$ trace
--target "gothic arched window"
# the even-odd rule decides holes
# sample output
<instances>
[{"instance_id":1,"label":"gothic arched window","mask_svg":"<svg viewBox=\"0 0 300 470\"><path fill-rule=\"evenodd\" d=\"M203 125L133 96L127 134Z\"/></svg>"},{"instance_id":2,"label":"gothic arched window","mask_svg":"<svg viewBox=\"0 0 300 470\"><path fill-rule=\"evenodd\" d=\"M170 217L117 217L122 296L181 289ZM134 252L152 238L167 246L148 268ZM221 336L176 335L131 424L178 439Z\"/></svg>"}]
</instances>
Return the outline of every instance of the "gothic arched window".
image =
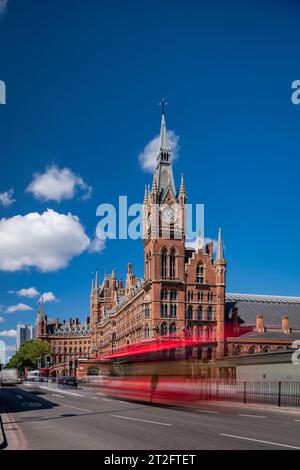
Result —
<instances>
[{"instance_id":1,"label":"gothic arched window","mask_svg":"<svg viewBox=\"0 0 300 470\"><path fill-rule=\"evenodd\" d=\"M196 268L196 283L201 284L203 284L204 280L204 269L202 263L198 263L197 267Z\"/></svg>"},{"instance_id":2,"label":"gothic arched window","mask_svg":"<svg viewBox=\"0 0 300 470\"><path fill-rule=\"evenodd\" d=\"M168 314L168 305L164 303L162 303L161 306L161 316L162 318L166 318Z\"/></svg>"},{"instance_id":3,"label":"gothic arched window","mask_svg":"<svg viewBox=\"0 0 300 470\"><path fill-rule=\"evenodd\" d=\"M150 316L150 307L148 306L146 306L145 311L145 318L149 318Z\"/></svg>"},{"instance_id":4,"label":"gothic arched window","mask_svg":"<svg viewBox=\"0 0 300 470\"><path fill-rule=\"evenodd\" d=\"M170 324L170 334L171 334L175 335L176 333L176 325L174 322Z\"/></svg>"},{"instance_id":5,"label":"gothic arched window","mask_svg":"<svg viewBox=\"0 0 300 470\"><path fill-rule=\"evenodd\" d=\"M168 296L168 291L166 289L162 289L160 294L161 300L167 300Z\"/></svg>"},{"instance_id":6,"label":"gothic arched window","mask_svg":"<svg viewBox=\"0 0 300 470\"><path fill-rule=\"evenodd\" d=\"M203 313L202 306L198 306L197 311L197 320L202 320L203 318Z\"/></svg>"},{"instance_id":7,"label":"gothic arched window","mask_svg":"<svg viewBox=\"0 0 300 470\"><path fill-rule=\"evenodd\" d=\"M171 301L175 301L177 297L177 291L173 289L170 291L170 299Z\"/></svg>"},{"instance_id":8,"label":"gothic arched window","mask_svg":"<svg viewBox=\"0 0 300 470\"><path fill-rule=\"evenodd\" d=\"M167 274L167 250L164 248L161 253L161 276L162 278L166 278Z\"/></svg>"},{"instance_id":9,"label":"gothic arched window","mask_svg":"<svg viewBox=\"0 0 300 470\"><path fill-rule=\"evenodd\" d=\"M186 315L186 319L188 320L192 320L193 318L193 309L191 305L189 305L187 309Z\"/></svg>"},{"instance_id":10,"label":"gothic arched window","mask_svg":"<svg viewBox=\"0 0 300 470\"><path fill-rule=\"evenodd\" d=\"M170 317L176 317L177 315L177 305L175 304L170 304Z\"/></svg>"},{"instance_id":11,"label":"gothic arched window","mask_svg":"<svg viewBox=\"0 0 300 470\"><path fill-rule=\"evenodd\" d=\"M145 338L148 339L150 338L150 329L149 325L146 325L145 330Z\"/></svg>"},{"instance_id":12,"label":"gothic arched window","mask_svg":"<svg viewBox=\"0 0 300 470\"><path fill-rule=\"evenodd\" d=\"M163 336L167 335L167 324L168 323L165 322L161 323L160 328L160 335Z\"/></svg>"},{"instance_id":13,"label":"gothic arched window","mask_svg":"<svg viewBox=\"0 0 300 470\"><path fill-rule=\"evenodd\" d=\"M213 311L211 306L208 306L207 309L207 320L210 321L213 319Z\"/></svg>"},{"instance_id":14,"label":"gothic arched window","mask_svg":"<svg viewBox=\"0 0 300 470\"><path fill-rule=\"evenodd\" d=\"M176 256L174 248L173 250L172 248L170 253L169 260L169 277L172 279L176 278L175 277L175 264Z\"/></svg>"}]
</instances>

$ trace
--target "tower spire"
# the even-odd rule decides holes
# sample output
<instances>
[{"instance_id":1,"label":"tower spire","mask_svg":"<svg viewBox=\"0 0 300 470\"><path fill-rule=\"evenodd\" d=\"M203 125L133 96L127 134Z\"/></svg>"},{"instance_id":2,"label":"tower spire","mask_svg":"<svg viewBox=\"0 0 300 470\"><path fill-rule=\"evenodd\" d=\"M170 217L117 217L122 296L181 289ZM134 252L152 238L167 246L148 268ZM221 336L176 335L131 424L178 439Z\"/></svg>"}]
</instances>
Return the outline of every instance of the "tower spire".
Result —
<instances>
[{"instance_id":1,"label":"tower spire","mask_svg":"<svg viewBox=\"0 0 300 470\"><path fill-rule=\"evenodd\" d=\"M148 188L146 184L145 187L144 200L144 204L147 204L148 202Z\"/></svg>"},{"instance_id":2,"label":"tower spire","mask_svg":"<svg viewBox=\"0 0 300 470\"><path fill-rule=\"evenodd\" d=\"M182 173L181 179L181 183L180 187L179 194L182 198L186 198L186 192L185 190L184 177Z\"/></svg>"},{"instance_id":3,"label":"tower spire","mask_svg":"<svg viewBox=\"0 0 300 470\"><path fill-rule=\"evenodd\" d=\"M97 268L95 278L94 289L98 289L99 285L98 276L98 270Z\"/></svg>"},{"instance_id":4,"label":"tower spire","mask_svg":"<svg viewBox=\"0 0 300 470\"><path fill-rule=\"evenodd\" d=\"M221 227L219 227L218 239L217 252L217 261L224 261L224 254L223 245L222 236Z\"/></svg>"},{"instance_id":5,"label":"tower spire","mask_svg":"<svg viewBox=\"0 0 300 470\"><path fill-rule=\"evenodd\" d=\"M169 145L168 142L167 132L165 118L165 105L167 104L165 100L163 99L161 103L162 109L161 127L160 132L160 151L164 150L165 151L170 151Z\"/></svg>"},{"instance_id":6,"label":"tower spire","mask_svg":"<svg viewBox=\"0 0 300 470\"><path fill-rule=\"evenodd\" d=\"M92 277L91 286L91 295L90 293L91 297L93 295L94 287L94 280Z\"/></svg>"},{"instance_id":7,"label":"tower spire","mask_svg":"<svg viewBox=\"0 0 300 470\"><path fill-rule=\"evenodd\" d=\"M160 197L164 194L166 189L170 188L174 196L176 195L174 180L172 171L171 158L171 149L169 145L167 127L166 128L165 111L166 102L164 98L160 104L162 108L161 124L159 142L159 147L157 155L157 165L155 175L157 185L157 189Z\"/></svg>"}]
</instances>

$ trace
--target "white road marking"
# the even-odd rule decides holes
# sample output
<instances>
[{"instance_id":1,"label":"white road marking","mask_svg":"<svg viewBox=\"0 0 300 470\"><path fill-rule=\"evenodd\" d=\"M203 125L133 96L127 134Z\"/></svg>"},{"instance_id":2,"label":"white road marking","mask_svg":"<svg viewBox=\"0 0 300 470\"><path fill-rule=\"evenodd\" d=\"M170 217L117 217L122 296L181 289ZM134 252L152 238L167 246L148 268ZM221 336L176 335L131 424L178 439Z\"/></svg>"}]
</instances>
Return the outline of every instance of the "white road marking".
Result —
<instances>
[{"instance_id":1,"label":"white road marking","mask_svg":"<svg viewBox=\"0 0 300 470\"><path fill-rule=\"evenodd\" d=\"M111 399L103 398L103 401L111 401Z\"/></svg>"},{"instance_id":2,"label":"white road marking","mask_svg":"<svg viewBox=\"0 0 300 470\"><path fill-rule=\"evenodd\" d=\"M34 408L38 408L42 406L42 404L38 402L25 402L27 403L22 403L22 406L27 407Z\"/></svg>"},{"instance_id":3,"label":"white road marking","mask_svg":"<svg viewBox=\"0 0 300 470\"><path fill-rule=\"evenodd\" d=\"M51 395L55 397L61 397L59 398L64 397L64 395L54 394Z\"/></svg>"},{"instance_id":4,"label":"white road marking","mask_svg":"<svg viewBox=\"0 0 300 470\"><path fill-rule=\"evenodd\" d=\"M98 398L96 397L88 397L95 400L98 400Z\"/></svg>"},{"instance_id":5,"label":"white road marking","mask_svg":"<svg viewBox=\"0 0 300 470\"><path fill-rule=\"evenodd\" d=\"M298 419L293 420L296 422L300 422L300 420Z\"/></svg>"},{"instance_id":6,"label":"white road marking","mask_svg":"<svg viewBox=\"0 0 300 470\"><path fill-rule=\"evenodd\" d=\"M92 412L89 410L84 409L77 407L65 404L63 405L62 406L78 410L90 413Z\"/></svg>"},{"instance_id":7,"label":"white road marking","mask_svg":"<svg viewBox=\"0 0 300 470\"><path fill-rule=\"evenodd\" d=\"M21 395L16 395L16 398L21 399L23 399L23 396Z\"/></svg>"},{"instance_id":8,"label":"white road marking","mask_svg":"<svg viewBox=\"0 0 300 470\"><path fill-rule=\"evenodd\" d=\"M294 446L289 445L285 444L278 443L267 441L251 438L244 437L240 436L233 435L222 433L220 433L220 436L222 436L234 438L242 440L246 440L255 442L267 444L276 446L289 448L296 449L300 450L300 447Z\"/></svg>"},{"instance_id":9,"label":"white road marking","mask_svg":"<svg viewBox=\"0 0 300 470\"><path fill-rule=\"evenodd\" d=\"M96 393L96 395L105 396L107 396L105 394L98 392L100 393Z\"/></svg>"},{"instance_id":10,"label":"white road marking","mask_svg":"<svg viewBox=\"0 0 300 470\"><path fill-rule=\"evenodd\" d=\"M166 426L171 426L171 424L167 423L165 423L153 421L141 419L130 417L123 416L119 415L112 415L114 414L110 415L113 417L125 419L130 420L138 421L148 423L161 425Z\"/></svg>"},{"instance_id":11,"label":"white road marking","mask_svg":"<svg viewBox=\"0 0 300 470\"><path fill-rule=\"evenodd\" d=\"M220 413L218 411L206 410L203 409L199 409L196 411L201 412L215 414L216 414Z\"/></svg>"},{"instance_id":12,"label":"white road marking","mask_svg":"<svg viewBox=\"0 0 300 470\"><path fill-rule=\"evenodd\" d=\"M239 416L245 417L260 418L267 418L267 416L260 415L246 414L239 414Z\"/></svg>"}]
</instances>

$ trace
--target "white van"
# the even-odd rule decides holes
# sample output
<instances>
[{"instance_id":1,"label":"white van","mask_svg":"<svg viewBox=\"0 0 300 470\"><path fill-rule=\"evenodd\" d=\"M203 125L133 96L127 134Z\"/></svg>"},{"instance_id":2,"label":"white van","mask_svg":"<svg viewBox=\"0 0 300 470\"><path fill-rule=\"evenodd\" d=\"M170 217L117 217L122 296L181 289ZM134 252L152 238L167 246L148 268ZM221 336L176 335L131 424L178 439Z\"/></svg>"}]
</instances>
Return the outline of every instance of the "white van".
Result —
<instances>
[{"instance_id":1,"label":"white van","mask_svg":"<svg viewBox=\"0 0 300 470\"><path fill-rule=\"evenodd\" d=\"M0 371L0 382L1 386L10 385L15 385L19 383L18 376L18 370L16 369L2 369L4 370Z\"/></svg>"}]
</instances>

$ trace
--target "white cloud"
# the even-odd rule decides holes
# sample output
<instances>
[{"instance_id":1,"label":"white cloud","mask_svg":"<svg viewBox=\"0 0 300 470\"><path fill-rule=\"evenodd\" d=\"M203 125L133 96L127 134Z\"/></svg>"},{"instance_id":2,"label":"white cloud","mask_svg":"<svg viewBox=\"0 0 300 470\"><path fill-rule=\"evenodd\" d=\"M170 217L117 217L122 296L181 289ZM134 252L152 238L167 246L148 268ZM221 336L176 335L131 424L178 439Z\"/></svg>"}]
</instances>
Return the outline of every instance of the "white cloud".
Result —
<instances>
[{"instance_id":1,"label":"white cloud","mask_svg":"<svg viewBox=\"0 0 300 470\"><path fill-rule=\"evenodd\" d=\"M92 190L91 186L84 182L82 178L74 173L70 168L58 168L55 164L50 167L43 173L34 173L32 181L27 188L26 192L31 192L35 198L44 201L53 200L60 203L64 199L68 200L74 198L76 194L80 193L82 201L90 198Z\"/></svg>"},{"instance_id":2,"label":"white cloud","mask_svg":"<svg viewBox=\"0 0 300 470\"><path fill-rule=\"evenodd\" d=\"M156 167L156 161L157 153L159 149L160 140L160 136L158 135L149 142L140 153L138 157L142 167L145 172L153 172ZM168 140L172 153L172 159L173 161L177 159L179 155L179 136L173 131L168 131Z\"/></svg>"},{"instance_id":3,"label":"white cloud","mask_svg":"<svg viewBox=\"0 0 300 470\"><path fill-rule=\"evenodd\" d=\"M80 222L79 218L70 214L66 215L55 212L54 210L49 209L41 214L37 213L29 213L24 216L18 215L11 218L0 220L0 270L13 272L31 267L34 267L43 272L48 272L57 270L66 267L71 259L86 250L90 244L89 238L86 234L83 227Z\"/></svg>"},{"instance_id":4,"label":"white cloud","mask_svg":"<svg viewBox=\"0 0 300 470\"><path fill-rule=\"evenodd\" d=\"M96 235L95 238L92 240L88 250L90 254L91 253L99 253L103 251L105 247L105 240L99 239Z\"/></svg>"},{"instance_id":5,"label":"white cloud","mask_svg":"<svg viewBox=\"0 0 300 470\"><path fill-rule=\"evenodd\" d=\"M13 198L14 189L12 188L6 192L0 193L0 204L4 206L5 207L7 207L14 203L16 201ZM1 7L1 2L0 4L0 9ZM0 11L1 13L1 9Z\"/></svg>"},{"instance_id":6,"label":"white cloud","mask_svg":"<svg viewBox=\"0 0 300 470\"><path fill-rule=\"evenodd\" d=\"M56 301L57 300L55 296L52 292L46 292L42 294L39 300L39 301L48 302Z\"/></svg>"},{"instance_id":7,"label":"white cloud","mask_svg":"<svg viewBox=\"0 0 300 470\"><path fill-rule=\"evenodd\" d=\"M0 317L0 323L4 322L6 320L2 317Z\"/></svg>"},{"instance_id":8,"label":"white cloud","mask_svg":"<svg viewBox=\"0 0 300 470\"><path fill-rule=\"evenodd\" d=\"M33 308L23 303L18 303L18 304L7 307L4 311L6 312L4 313L14 313L18 311L29 311L33 310Z\"/></svg>"},{"instance_id":9,"label":"white cloud","mask_svg":"<svg viewBox=\"0 0 300 470\"><path fill-rule=\"evenodd\" d=\"M16 337L17 333L16 330L12 329L10 330L6 330L0 331L0 337Z\"/></svg>"},{"instance_id":10,"label":"white cloud","mask_svg":"<svg viewBox=\"0 0 300 470\"><path fill-rule=\"evenodd\" d=\"M18 293L16 294L20 296L23 297L33 298L39 295L40 294L38 290L34 287L31 287L27 288L23 288L15 292L16 291L9 291L9 293Z\"/></svg>"},{"instance_id":11,"label":"white cloud","mask_svg":"<svg viewBox=\"0 0 300 470\"><path fill-rule=\"evenodd\" d=\"M6 9L8 2L8 0L0 0L0 15L4 13Z\"/></svg>"}]
</instances>

